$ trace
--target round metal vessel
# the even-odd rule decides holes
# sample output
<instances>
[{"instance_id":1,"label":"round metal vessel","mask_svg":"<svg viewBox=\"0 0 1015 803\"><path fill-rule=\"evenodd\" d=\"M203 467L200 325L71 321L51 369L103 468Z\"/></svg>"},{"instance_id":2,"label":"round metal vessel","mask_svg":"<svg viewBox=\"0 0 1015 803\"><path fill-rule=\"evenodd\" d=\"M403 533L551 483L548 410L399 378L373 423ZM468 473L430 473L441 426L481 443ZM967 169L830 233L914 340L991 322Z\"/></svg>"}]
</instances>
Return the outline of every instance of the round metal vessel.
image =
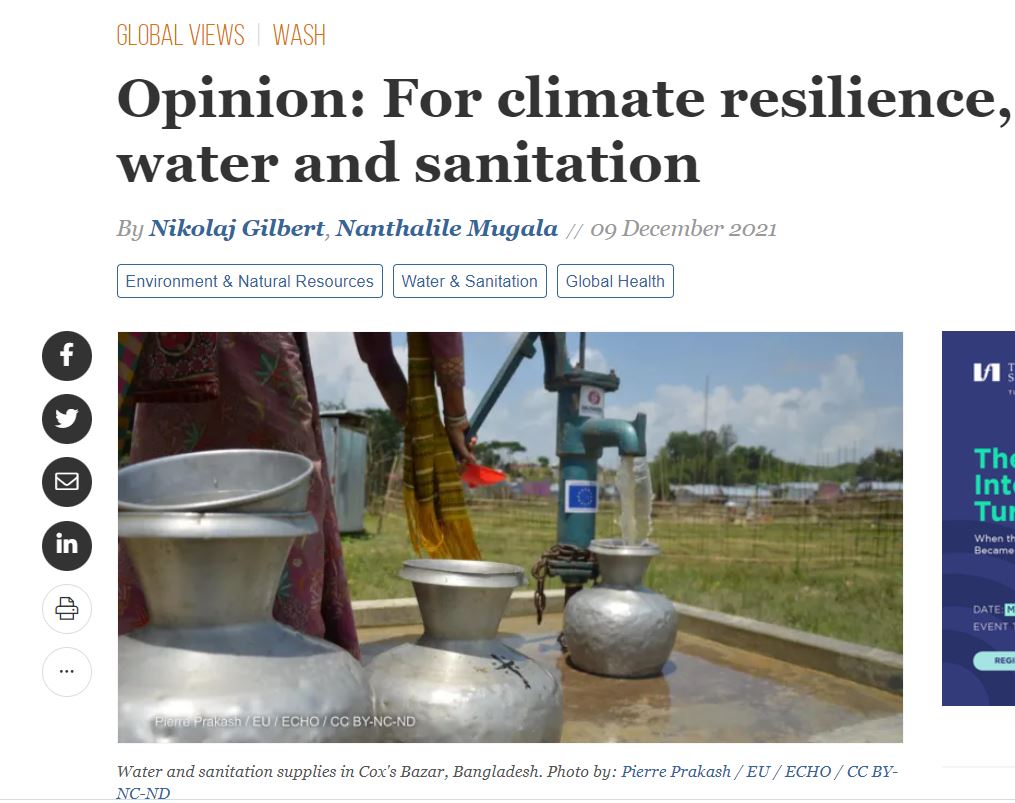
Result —
<instances>
[{"instance_id":1,"label":"round metal vessel","mask_svg":"<svg viewBox=\"0 0 1015 803\"><path fill-rule=\"evenodd\" d=\"M399 576L412 582L424 624L424 634L416 643L399 645L377 656L367 667L378 717L391 717L390 723L379 725L379 738L384 741L427 742L559 742L563 718L562 694L558 676L497 639L498 628L512 591L527 582L522 567L483 561L441 560L406 560Z\"/></svg>"},{"instance_id":2,"label":"round metal vessel","mask_svg":"<svg viewBox=\"0 0 1015 803\"><path fill-rule=\"evenodd\" d=\"M570 659L575 667L591 673L613 677L634 678L659 675L671 654L677 633L677 614L670 599L643 586L644 574L652 557L661 552L655 544L628 545L618 540L592 541L590 549L597 557L601 583L576 594L567 602L564 612L564 634Z\"/></svg>"},{"instance_id":3,"label":"round metal vessel","mask_svg":"<svg viewBox=\"0 0 1015 803\"><path fill-rule=\"evenodd\" d=\"M120 470L118 478L119 509L150 512L230 510L236 512L304 512L307 507L313 463L303 455L284 451L245 449L234 449L186 453L137 463Z\"/></svg>"},{"instance_id":4,"label":"round metal vessel","mask_svg":"<svg viewBox=\"0 0 1015 803\"><path fill-rule=\"evenodd\" d=\"M373 740L372 697L362 667L351 655L331 643L302 634L271 619L271 611L283 568L294 537L313 533L317 526L311 514L151 513L120 512L119 532L141 581L150 616L149 625L119 638L119 740L123 742L317 742Z\"/></svg>"}]
</instances>

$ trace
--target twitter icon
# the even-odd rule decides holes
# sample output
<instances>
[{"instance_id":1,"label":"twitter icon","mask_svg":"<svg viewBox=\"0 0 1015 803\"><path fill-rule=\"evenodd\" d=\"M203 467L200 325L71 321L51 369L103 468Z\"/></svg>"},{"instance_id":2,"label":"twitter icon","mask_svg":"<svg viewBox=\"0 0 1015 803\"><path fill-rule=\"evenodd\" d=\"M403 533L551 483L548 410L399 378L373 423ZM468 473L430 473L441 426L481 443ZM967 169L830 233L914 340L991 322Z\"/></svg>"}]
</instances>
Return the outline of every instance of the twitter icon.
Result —
<instances>
[{"instance_id":1,"label":"twitter icon","mask_svg":"<svg viewBox=\"0 0 1015 803\"><path fill-rule=\"evenodd\" d=\"M78 409L70 408L64 412L58 409L55 410L56 426L59 429L66 429L74 425L78 415Z\"/></svg>"},{"instance_id":2,"label":"twitter icon","mask_svg":"<svg viewBox=\"0 0 1015 803\"><path fill-rule=\"evenodd\" d=\"M62 444L76 443L86 436L90 429L92 421L91 411L83 399L73 394L62 394L50 400L44 408L42 419L43 428L51 439Z\"/></svg>"}]
</instances>

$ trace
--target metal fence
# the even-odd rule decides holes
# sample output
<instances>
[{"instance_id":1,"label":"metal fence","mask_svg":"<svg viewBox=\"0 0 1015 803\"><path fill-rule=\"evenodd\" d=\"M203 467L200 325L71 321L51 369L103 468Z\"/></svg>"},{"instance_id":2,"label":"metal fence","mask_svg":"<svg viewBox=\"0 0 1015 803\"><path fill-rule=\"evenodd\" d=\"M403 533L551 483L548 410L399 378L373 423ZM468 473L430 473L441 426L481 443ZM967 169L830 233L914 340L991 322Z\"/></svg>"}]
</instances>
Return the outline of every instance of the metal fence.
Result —
<instances>
[{"instance_id":1,"label":"metal fence","mask_svg":"<svg viewBox=\"0 0 1015 803\"><path fill-rule=\"evenodd\" d=\"M903 495L895 494L845 494L834 499L802 501L770 500L762 504L730 504L719 498L691 503L657 502L653 505L652 540L660 545L667 560L789 566L798 569L865 567L885 569L902 565ZM469 495L470 512L481 547L508 539L514 552L522 548L535 557L556 540L557 495L541 496L511 495L492 489L486 493ZM389 473L384 493L375 495L369 506L376 517L372 532L393 534L405 531L400 464L395 460ZM602 499L597 517L597 538L619 537L619 508L614 500Z\"/></svg>"}]
</instances>

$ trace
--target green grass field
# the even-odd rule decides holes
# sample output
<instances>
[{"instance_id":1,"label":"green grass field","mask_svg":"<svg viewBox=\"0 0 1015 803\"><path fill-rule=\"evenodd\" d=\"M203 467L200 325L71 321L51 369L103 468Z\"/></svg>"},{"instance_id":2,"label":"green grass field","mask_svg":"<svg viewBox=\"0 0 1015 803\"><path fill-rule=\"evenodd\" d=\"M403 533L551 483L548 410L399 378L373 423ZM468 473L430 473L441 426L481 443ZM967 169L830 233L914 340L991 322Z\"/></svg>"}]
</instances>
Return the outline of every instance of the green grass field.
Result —
<instances>
[{"instance_id":1,"label":"green grass field","mask_svg":"<svg viewBox=\"0 0 1015 803\"><path fill-rule=\"evenodd\" d=\"M826 508L795 506L751 522L731 520L718 508L690 512L667 508L655 514L652 538L664 552L652 562L646 584L677 601L896 651L902 651L902 501L887 507L833 505ZM548 502L482 502L473 506L473 521L483 558L529 567L555 539L555 513ZM379 535L351 535L342 539L353 600L411 596L411 586L396 576L402 560L413 557L401 517L388 514ZM603 510L597 517L597 537L616 537L615 511ZM377 515L366 522L369 533L377 533Z\"/></svg>"}]
</instances>

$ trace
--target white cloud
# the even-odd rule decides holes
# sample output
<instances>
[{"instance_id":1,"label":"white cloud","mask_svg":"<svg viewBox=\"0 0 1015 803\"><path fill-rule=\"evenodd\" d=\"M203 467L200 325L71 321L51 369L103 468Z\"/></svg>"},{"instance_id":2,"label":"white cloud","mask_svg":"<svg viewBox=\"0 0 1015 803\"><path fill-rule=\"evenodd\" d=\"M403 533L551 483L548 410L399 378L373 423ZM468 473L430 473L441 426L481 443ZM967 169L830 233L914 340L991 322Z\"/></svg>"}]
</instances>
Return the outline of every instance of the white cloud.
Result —
<instances>
[{"instance_id":1,"label":"white cloud","mask_svg":"<svg viewBox=\"0 0 1015 803\"><path fill-rule=\"evenodd\" d=\"M519 441L527 448L526 457L533 459L541 455L553 458L555 451L556 395L539 386L526 392L517 405L510 405L502 401L493 407L480 432L481 440ZM470 404L469 409L475 409Z\"/></svg>"},{"instance_id":2,"label":"white cloud","mask_svg":"<svg viewBox=\"0 0 1015 803\"><path fill-rule=\"evenodd\" d=\"M603 352L597 349L591 347L587 347L585 357L585 369L592 372L605 373L609 371L610 367ZM577 362L578 355L576 354L571 357Z\"/></svg>"},{"instance_id":3,"label":"white cloud","mask_svg":"<svg viewBox=\"0 0 1015 803\"><path fill-rule=\"evenodd\" d=\"M757 383L737 390L721 383L709 391L708 425L713 430L729 423L743 445L764 445L783 458L811 463L826 454L830 459L851 454L855 448L860 456L877 446L900 447L902 435L902 411L900 406L870 406L865 397L865 388L855 356L839 355L809 383L778 391ZM345 403L352 409L384 405L364 364L359 360L351 332L310 334L311 350L320 400ZM501 402L491 412L481 431L482 440L517 440L526 446L529 459L542 455L553 457L555 450L556 396L539 385L528 390L515 405ZM646 399L620 405L607 396L607 415L630 420L639 412L647 413L649 454L655 454L671 431L700 431L704 421L705 391L686 385L659 384ZM604 371L609 368L602 352L588 348L585 361L589 370ZM483 389L466 388L467 409L474 410ZM407 354L404 346L396 349L396 356L404 370ZM608 454L605 462L612 464L613 456Z\"/></svg>"},{"instance_id":4,"label":"white cloud","mask_svg":"<svg viewBox=\"0 0 1015 803\"><path fill-rule=\"evenodd\" d=\"M320 402L343 403L350 409L359 409L384 406L384 402L373 381L365 364L359 358L352 333L348 332L310 333L309 338L312 364ZM404 346L394 348L395 355L404 372L407 362L407 354Z\"/></svg>"},{"instance_id":5,"label":"white cloud","mask_svg":"<svg viewBox=\"0 0 1015 803\"><path fill-rule=\"evenodd\" d=\"M348 409L356 410L367 408L384 407L384 402L366 366L359 357L352 332L337 333L310 333L309 338L312 361L319 400L323 402L344 403ZM404 374L407 370L407 346L397 344L392 351ZM471 388L465 387L464 394L466 408L472 411L480 398Z\"/></svg>"},{"instance_id":6,"label":"white cloud","mask_svg":"<svg viewBox=\"0 0 1015 803\"><path fill-rule=\"evenodd\" d=\"M902 411L900 406L872 407L865 402L863 380L860 375L856 357L839 354L811 387L797 387L776 391L762 385L745 386L738 394L728 386L719 385L710 391L708 401L708 427L715 430L727 423L733 427L741 444L766 446L785 459L813 462L821 455L836 456L850 454L855 447L861 456L876 446L901 447ZM634 404L608 407L608 415L630 419L639 411L647 414L650 455L662 446L668 433L674 431L700 431L704 423L705 397L703 389L680 385L663 384L656 387L652 397Z\"/></svg>"}]
</instances>

